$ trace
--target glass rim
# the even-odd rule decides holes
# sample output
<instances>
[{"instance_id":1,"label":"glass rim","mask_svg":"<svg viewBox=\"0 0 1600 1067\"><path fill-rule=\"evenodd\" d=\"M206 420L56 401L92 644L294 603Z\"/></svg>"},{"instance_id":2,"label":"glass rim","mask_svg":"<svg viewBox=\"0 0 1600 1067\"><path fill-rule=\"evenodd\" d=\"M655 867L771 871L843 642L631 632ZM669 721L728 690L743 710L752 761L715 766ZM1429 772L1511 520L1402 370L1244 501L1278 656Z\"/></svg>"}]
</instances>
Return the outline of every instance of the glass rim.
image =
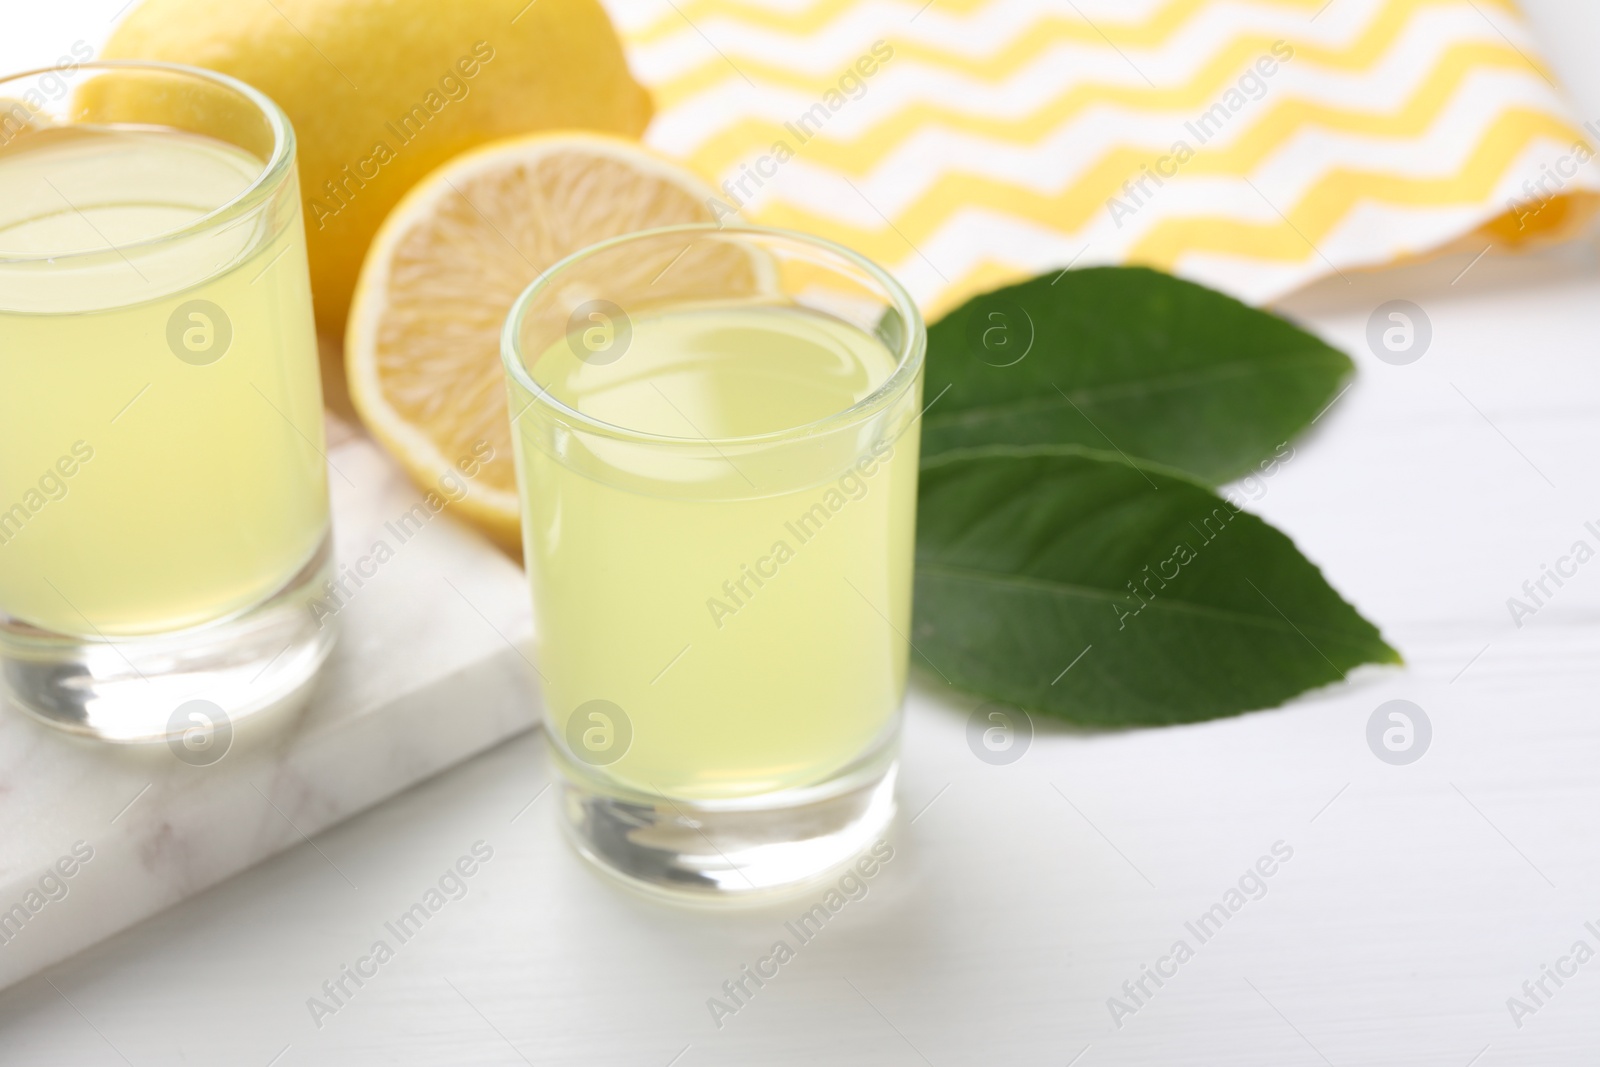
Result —
<instances>
[{"instance_id":1,"label":"glass rim","mask_svg":"<svg viewBox=\"0 0 1600 1067\"><path fill-rule=\"evenodd\" d=\"M80 63L75 71L141 70L183 75L220 86L246 99L264 116L274 139L270 156L264 161L260 173L240 192L221 205L177 229L109 248L94 248L58 253L19 253L0 249L0 263L80 261L89 257L123 254L177 242L218 227L249 212L273 194L292 170L297 139L287 114L267 95L247 83L226 74L184 64L146 60L93 60ZM0 97L7 86L20 81L64 72L53 66L0 75ZM26 106L20 99L16 104Z\"/></svg>"},{"instance_id":2,"label":"glass rim","mask_svg":"<svg viewBox=\"0 0 1600 1067\"><path fill-rule=\"evenodd\" d=\"M859 421L890 404L920 373L926 350L926 326L919 307L904 286L884 268L859 253L827 238L784 228L702 222L656 227L611 237L570 253L544 271L520 293L509 312L501 332L501 356L507 375L534 398L524 410L510 417L513 424L540 403L564 420L607 438L657 446L735 446L772 444L805 438ZM588 416L553 396L548 389L536 382L523 359L521 329L532 301L570 268L594 256L637 241L671 235L690 234L731 234L762 238L780 238L819 249L867 272L883 289L904 323L912 324L895 352L895 370L866 396L847 407L802 424L760 434L722 437L678 437L641 431Z\"/></svg>"}]
</instances>

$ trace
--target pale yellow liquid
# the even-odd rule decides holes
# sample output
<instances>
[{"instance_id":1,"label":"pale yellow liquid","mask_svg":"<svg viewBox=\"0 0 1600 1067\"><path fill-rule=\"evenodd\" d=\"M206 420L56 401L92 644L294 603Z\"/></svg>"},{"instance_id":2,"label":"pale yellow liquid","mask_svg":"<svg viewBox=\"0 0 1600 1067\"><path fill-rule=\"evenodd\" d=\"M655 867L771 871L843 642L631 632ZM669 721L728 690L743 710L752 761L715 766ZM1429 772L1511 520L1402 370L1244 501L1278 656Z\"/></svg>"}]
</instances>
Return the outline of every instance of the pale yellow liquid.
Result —
<instances>
[{"instance_id":1,"label":"pale yellow liquid","mask_svg":"<svg viewBox=\"0 0 1600 1067\"><path fill-rule=\"evenodd\" d=\"M315 554L328 524L319 375L298 197L292 219L269 224L259 214L158 248L141 241L182 228L236 197L262 171L261 160L215 139L144 128L65 127L19 138L0 154L0 613L54 632L85 636L146 634L190 627L237 613L273 594ZM196 366L177 357L168 342L169 319L179 306L197 298L218 305L231 323L232 343L216 362ZM206 322L185 319L190 343L204 348ZM22 256L61 255L53 264Z\"/></svg>"},{"instance_id":2,"label":"pale yellow liquid","mask_svg":"<svg viewBox=\"0 0 1600 1067\"><path fill-rule=\"evenodd\" d=\"M894 371L894 357L879 340L839 320L795 309L743 307L684 311L635 319L627 353L608 367L585 364L562 342L539 356L534 379L581 413L612 425L678 439L702 454L696 461L638 444L596 439L566 442L566 462L546 452L532 412L518 420L519 463L530 519L523 531L539 627L547 717L555 744L565 746L569 715L590 700L609 700L625 712L634 736L623 758L591 771L580 752L574 767L642 792L692 799L734 798L823 783L890 737L905 686L917 461L916 423L891 411L854 438L803 449L721 446L722 460L703 441L784 431L843 411L876 390ZM514 413L531 399L514 387ZM915 415L915 392L903 404Z\"/></svg>"}]
</instances>

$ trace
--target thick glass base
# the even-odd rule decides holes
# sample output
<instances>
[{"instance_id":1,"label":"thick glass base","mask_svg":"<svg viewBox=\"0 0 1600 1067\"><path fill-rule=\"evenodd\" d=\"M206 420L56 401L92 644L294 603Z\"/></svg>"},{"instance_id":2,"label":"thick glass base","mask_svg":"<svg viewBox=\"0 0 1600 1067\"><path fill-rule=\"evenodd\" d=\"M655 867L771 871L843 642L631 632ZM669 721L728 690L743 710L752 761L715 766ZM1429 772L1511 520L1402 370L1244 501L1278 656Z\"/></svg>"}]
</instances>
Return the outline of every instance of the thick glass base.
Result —
<instances>
[{"instance_id":1,"label":"thick glass base","mask_svg":"<svg viewBox=\"0 0 1600 1067\"><path fill-rule=\"evenodd\" d=\"M0 682L12 703L54 727L112 742L150 742L195 736L197 725L206 738L254 713L282 705L302 695L336 642L336 619L310 609L332 572L331 537L296 576L270 599L240 615L190 630L146 637L91 640L47 632L0 615Z\"/></svg>"},{"instance_id":2,"label":"thick glass base","mask_svg":"<svg viewBox=\"0 0 1600 1067\"><path fill-rule=\"evenodd\" d=\"M867 761L823 786L768 795L743 802L722 801L712 805L642 795L622 796L592 788L581 774L566 776L561 816L564 831L580 853L607 874L635 889L689 903L737 902L756 905L785 897L824 881L884 835L894 816L897 761L892 744L877 758Z\"/></svg>"}]
</instances>

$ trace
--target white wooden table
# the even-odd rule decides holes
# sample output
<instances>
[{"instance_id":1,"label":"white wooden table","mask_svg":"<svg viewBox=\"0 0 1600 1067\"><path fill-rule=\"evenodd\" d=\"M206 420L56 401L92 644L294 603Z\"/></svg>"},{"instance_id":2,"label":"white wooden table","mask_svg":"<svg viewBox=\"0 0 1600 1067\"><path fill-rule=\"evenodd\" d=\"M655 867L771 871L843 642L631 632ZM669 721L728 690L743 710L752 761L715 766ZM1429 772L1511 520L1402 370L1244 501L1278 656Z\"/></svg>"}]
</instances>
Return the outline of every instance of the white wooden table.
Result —
<instances>
[{"instance_id":1,"label":"white wooden table","mask_svg":"<svg viewBox=\"0 0 1600 1067\"><path fill-rule=\"evenodd\" d=\"M1365 672L1285 708L1197 726L1109 734L1041 727L1021 761L990 767L967 750L964 719L976 702L921 680L910 698L894 859L804 945L784 926L816 901L733 915L679 910L628 895L587 871L557 837L544 738L529 733L0 995L0 1064L387 1064L746 1065L750 1064L1407 1065L1595 1064L1600 1053L1600 959L1562 963L1579 939L1600 953L1600 559L1584 565L1518 628L1505 603L1600 525L1600 254L1585 244L1521 261L1489 256L1451 284L1468 260L1324 285L1286 307L1357 358L1360 375L1251 507L1288 532L1406 656L1407 668ZM1600 117L1600 11L1547 0L1531 4L1551 55ZM481 861L462 892L336 1002L322 988L357 960L477 842ZM1433 347L1411 366L1383 364L1364 345L1368 314L1392 297L1416 301L1433 323ZM1388 765L1367 747L1367 719L1389 699L1415 701L1433 724L1429 751L1412 765ZM1204 941L1189 929L1275 846L1293 854ZM736 1003L723 990L783 938L798 950L775 976ZM710 997L739 1008L714 1022ZM1181 938L1193 957L1161 962ZM1542 968L1577 969L1558 986ZM1535 1009L1513 1019L1511 996Z\"/></svg>"}]
</instances>

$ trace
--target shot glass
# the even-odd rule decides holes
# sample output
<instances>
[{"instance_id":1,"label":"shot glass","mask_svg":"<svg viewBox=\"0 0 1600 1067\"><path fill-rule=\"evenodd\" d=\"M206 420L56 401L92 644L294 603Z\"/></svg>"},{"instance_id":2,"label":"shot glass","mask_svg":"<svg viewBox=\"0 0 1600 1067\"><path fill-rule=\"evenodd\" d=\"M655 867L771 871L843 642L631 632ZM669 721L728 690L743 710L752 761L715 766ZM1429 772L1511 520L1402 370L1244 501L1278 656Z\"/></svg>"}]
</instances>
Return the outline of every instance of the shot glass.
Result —
<instances>
[{"instance_id":1,"label":"shot glass","mask_svg":"<svg viewBox=\"0 0 1600 1067\"><path fill-rule=\"evenodd\" d=\"M907 671L925 325L912 299L885 270L839 246L801 233L691 224L631 234L583 250L546 271L516 301L502 335L523 516L523 540L537 622L544 721L564 781L563 825L581 854L638 888L703 898L759 897L812 882L873 845L892 819L900 716Z\"/></svg>"},{"instance_id":2,"label":"shot glass","mask_svg":"<svg viewBox=\"0 0 1600 1067\"><path fill-rule=\"evenodd\" d=\"M333 644L336 630L310 607L329 567L329 514L319 370L291 125L279 107L251 87L219 74L169 64L104 62L61 66L0 79L0 675L13 703L58 727L116 742L186 737L208 745L210 732L302 693Z\"/></svg>"}]
</instances>

